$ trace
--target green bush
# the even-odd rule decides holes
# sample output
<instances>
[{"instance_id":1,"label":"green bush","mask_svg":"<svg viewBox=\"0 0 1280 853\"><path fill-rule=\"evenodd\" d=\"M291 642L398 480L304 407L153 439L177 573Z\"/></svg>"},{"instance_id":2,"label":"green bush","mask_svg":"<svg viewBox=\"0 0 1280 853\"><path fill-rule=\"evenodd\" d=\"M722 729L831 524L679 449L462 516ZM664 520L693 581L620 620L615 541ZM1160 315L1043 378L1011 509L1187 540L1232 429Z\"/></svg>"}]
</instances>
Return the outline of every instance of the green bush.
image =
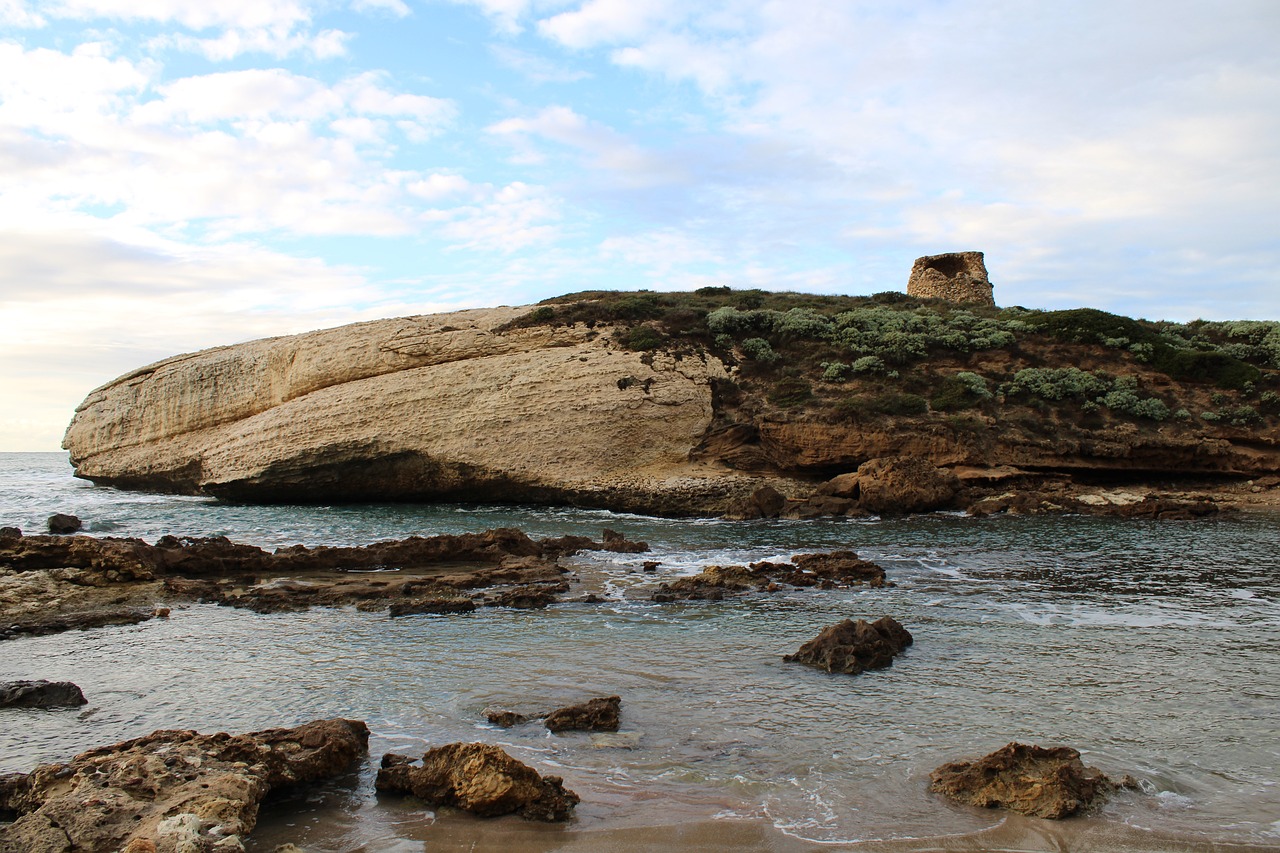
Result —
<instances>
[{"instance_id":1,"label":"green bush","mask_svg":"<svg viewBox=\"0 0 1280 853\"><path fill-rule=\"evenodd\" d=\"M1110 392L1101 398L1101 402L1114 412L1126 414L1136 417L1160 421L1167 419L1170 415L1169 409L1161 400L1154 398L1139 398L1134 391L1126 389L1118 389Z\"/></svg>"},{"instance_id":2,"label":"green bush","mask_svg":"<svg viewBox=\"0 0 1280 853\"><path fill-rule=\"evenodd\" d=\"M776 363L780 357L773 349L767 340L760 338L750 338L742 342L741 348L745 356L751 360L766 364Z\"/></svg>"},{"instance_id":3,"label":"green bush","mask_svg":"<svg viewBox=\"0 0 1280 853\"><path fill-rule=\"evenodd\" d=\"M864 356L855 360L850 367L853 373L858 374L874 374L883 373L886 368L884 361L880 358L876 356Z\"/></svg>"},{"instance_id":4,"label":"green bush","mask_svg":"<svg viewBox=\"0 0 1280 853\"><path fill-rule=\"evenodd\" d=\"M623 334L622 343L627 349L634 351L649 351L658 349L668 340L662 333L652 326L647 324L642 324L629 329Z\"/></svg>"},{"instance_id":5,"label":"green bush","mask_svg":"<svg viewBox=\"0 0 1280 853\"><path fill-rule=\"evenodd\" d=\"M528 321L533 324L545 324L554 320L556 315L555 309L551 306L539 306L532 311L527 317Z\"/></svg>"},{"instance_id":6,"label":"green bush","mask_svg":"<svg viewBox=\"0 0 1280 853\"><path fill-rule=\"evenodd\" d=\"M1073 367L1063 368L1026 368L1017 372L1012 380L1001 388L1007 397L1022 394L1054 401L1072 398L1083 398L1092 399L1108 392L1111 387L1110 381L1089 372Z\"/></svg>"},{"instance_id":7,"label":"green bush","mask_svg":"<svg viewBox=\"0 0 1280 853\"><path fill-rule=\"evenodd\" d=\"M823 368L822 381L832 383L844 382L848 377L850 370L850 365L840 362L824 362L819 365Z\"/></svg>"}]
</instances>

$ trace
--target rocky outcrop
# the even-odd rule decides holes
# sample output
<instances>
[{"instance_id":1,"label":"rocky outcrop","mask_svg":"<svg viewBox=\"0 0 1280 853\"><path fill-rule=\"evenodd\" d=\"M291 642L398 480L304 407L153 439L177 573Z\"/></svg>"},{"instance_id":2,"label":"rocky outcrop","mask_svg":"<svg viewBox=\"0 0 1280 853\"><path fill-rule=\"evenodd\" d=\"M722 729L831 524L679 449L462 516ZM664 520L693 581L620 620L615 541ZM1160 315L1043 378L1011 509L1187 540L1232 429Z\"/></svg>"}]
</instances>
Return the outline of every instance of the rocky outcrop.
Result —
<instances>
[{"instance_id":1,"label":"rocky outcrop","mask_svg":"<svg viewBox=\"0 0 1280 853\"><path fill-rule=\"evenodd\" d=\"M0 809L17 813L16 821L0 828L0 853L111 853L115 851L170 853L224 853L244 849L241 840L256 824L260 802L273 790L320 781L346 771L367 748L369 732L363 722L334 719L234 736L224 733L205 735L192 731L159 731L145 737L85 752L66 764L42 765L29 774L8 777L0 786Z\"/></svg>"},{"instance_id":2,"label":"rocky outcrop","mask_svg":"<svg viewBox=\"0 0 1280 853\"><path fill-rule=\"evenodd\" d=\"M88 703L80 687L71 682L52 682L43 680L17 681L0 683L0 708L18 707L23 708L39 708L72 707Z\"/></svg>"},{"instance_id":3,"label":"rocky outcrop","mask_svg":"<svg viewBox=\"0 0 1280 853\"><path fill-rule=\"evenodd\" d=\"M617 731L619 727L621 699L617 696L592 698L587 702L558 709L548 714L544 720L545 727L552 732L575 731Z\"/></svg>"},{"instance_id":4,"label":"rocky outcrop","mask_svg":"<svg viewBox=\"0 0 1280 853\"><path fill-rule=\"evenodd\" d=\"M1066 818L1092 807L1118 787L1132 787L1137 784L1128 775L1115 782L1098 770L1084 765L1077 750L1068 747L1044 748L1014 742L978 760L953 762L940 767L931 774L931 790L958 802L985 808L1001 808L1031 816L1052 819Z\"/></svg>"},{"instance_id":5,"label":"rocky outcrop","mask_svg":"<svg viewBox=\"0 0 1280 853\"><path fill-rule=\"evenodd\" d=\"M922 298L932 298L961 303L973 303L994 306L993 287L988 277L983 252L967 251L920 257L914 262L907 285L907 295Z\"/></svg>"},{"instance_id":6,"label":"rocky outcrop","mask_svg":"<svg viewBox=\"0 0 1280 853\"><path fill-rule=\"evenodd\" d=\"M79 475L100 483L264 501L346 501L407 499L522 500L633 508L646 511L722 509L731 492L721 473L688 462L688 454L712 421L711 380L726 374L717 358L633 352L619 347L608 334L583 326L499 328L528 309L500 308L379 321L181 355L134 371L92 392L78 409L64 440Z\"/></svg>"},{"instance_id":7,"label":"rocky outcrop","mask_svg":"<svg viewBox=\"0 0 1280 853\"><path fill-rule=\"evenodd\" d=\"M451 806L482 816L494 816L515 813L528 820L564 821L580 800L575 793L565 788L560 776L542 776L534 769L513 758L498 747L479 743L453 743L429 750L423 757L420 766L415 766L410 758L392 753L385 755L375 783L379 792L411 794L431 806Z\"/></svg>"},{"instance_id":8,"label":"rocky outcrop","mask_svg":"<svg viewBox=\"0 0 1280 853\"><path fill-rule=\"evenodd\" d=\"M887 616L873 622L847 620L826 628L815 638L805 643L796 653L784 656L784 661L801 663L831 672L857 675L867 670L886 668L892 665L893 658L914 642L911 634L897 621Z\"/></svg>"},{"instance_id":9,"label":"rocky outcrop","mask_svg":"<svg viewBox=\"0 0 1280 853\"><path fill-rule=\"evenodd\" d=\"M857 469L855 490L858 494L859 506L868 511L881 514L902 514L939 509L949 505L959 488L959 482L954 474L937 467L925 459L914 457L892 457L869 460Z\"/></svg>"}]
</instances>

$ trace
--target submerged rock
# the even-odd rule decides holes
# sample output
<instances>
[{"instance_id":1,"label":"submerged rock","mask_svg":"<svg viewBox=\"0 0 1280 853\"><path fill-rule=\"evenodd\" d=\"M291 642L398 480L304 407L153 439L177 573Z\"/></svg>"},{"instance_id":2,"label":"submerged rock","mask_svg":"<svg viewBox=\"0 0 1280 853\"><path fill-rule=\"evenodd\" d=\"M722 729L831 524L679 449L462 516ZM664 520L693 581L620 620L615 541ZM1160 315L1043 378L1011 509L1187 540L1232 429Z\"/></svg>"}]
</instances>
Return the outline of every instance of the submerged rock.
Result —
<instances>
[{"instance_id":1,"label":"submerged rock","mask_svg":"<svg viewBox=\"0 0 1280 853\"><path fill-rule=\"evenodd\" d=\"M825 628L818 636L802 645L796 653L784 656L784 661L801 663L832 672L856 675L869 669L879 669L891 666L894 657L914 642L911 635L900 623L886 615L872 624L860 619L856 622L847 619L840 623Z\"/></svg>"},{"instance_id":2,"label":"submerged rock","mask_svg":"<svg viewBox=\"0 0 1280 853\"><path fill-rule=\"evenodd\" d=\"M621 699L617 696L594 698L584 703L558 709L547 715L544 721L546 728L553 732L570 731L618 731Z\"/></svg>"},{"instance_id":3,"label":"submerged rock","mask_svg":"<svg viewBox=\"0 0 1280 853\"><path fill-rule=\"evenodd\" d=\"M78 706L88 703L81 688L71 682L52 682L45 680L17 681L0 683L0 707L43 708Z\"/></svg>"},{"instance_id":4,"label":"submerged rock","mask_svg":"<svg viewBox=\"0 0 1280 853\"><path fill-rule=\"evenodd\" d=\"M1133 787L1137 783L1128 775L1115 782L1097 769L1083 765L1078 751L1068 747L1046 748L1013 742L981 759L948 763L932 772L930 790L962 803L987 808L1001 808L1040 818L1060 819L1072 816L1099 803L1110 792L1120 787Z\"/></svg>"},{"instance_id":5,"label":"submerged rock","mask_svg":"<svg viewBox=\"0 0 1280 853\"><path fill-rule=\"evenodd\" d=\"M114 851L176 853L242 850L241 838L255 827L260 802L274 789L326 779L346 771L367 748L369 731L363 722L331 718L292 728L274 729L234 736L224 733L205 736L194 731L159 731L142 738L84 752L66 764L42 765L32 772L0 781L0 809L18 813L17 820L0 830L0 853L110 853Z\"/></svg>"},{"instance_id":6,"label":"submerged rock","mask_svg":"<svg viewBox=\"0 0 1280 853\"><path fill-rule=\"evenodd\" d=\"M514 711L498 708L489 708L484 712L487 719L491 724L504 728L510 728L528 721L532 718L531 717Z\"/></svg>"},{"instance_id":7,"label":"submerged rock","mask_svg":"<svg viewBox=\"0 0 1280 853\"><path fill-rule=\"evenodd\" d=\"M497 747L480 743L454 743L431 749L425 753L420 766L414 766L410 758L392 753L385 754L376 781L376 789L383 792L412 794L430 806L451 806L482 816L493 816L515 813L529 820L563 821L581 800L575 793L565 788L559 776L543 776Z\"/></svg>"},{"instance_id":8,"label":"submerged rock","mask_svg":"<svg viewBox=\"0 0 1280 853\"><path fill-rule=\"evenodd\" d=\"M78 531L82 528L82 522L76 515L64 514L59 513L52 516L47 520L47 528L49 533L57 535L72 534Z\"/></svg>"}]
</instances>

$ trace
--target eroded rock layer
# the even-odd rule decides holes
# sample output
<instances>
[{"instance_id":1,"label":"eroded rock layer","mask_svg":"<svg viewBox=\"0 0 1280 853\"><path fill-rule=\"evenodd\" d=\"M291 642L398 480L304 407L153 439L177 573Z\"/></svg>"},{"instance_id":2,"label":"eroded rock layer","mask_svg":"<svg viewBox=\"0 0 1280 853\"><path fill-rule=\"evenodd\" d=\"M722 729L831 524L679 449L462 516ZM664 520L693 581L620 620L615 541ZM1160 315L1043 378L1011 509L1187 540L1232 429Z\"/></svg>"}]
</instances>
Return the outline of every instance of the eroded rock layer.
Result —
<instances>
[{"instance_id":1,"label":"eroded rock layer","mask_svg":"<svg viewBox=\"0 0 1280 853\"><path fill-rule=\"evenodd\" d=\"M501 308L375 322L215 349L168 359L127 375L92 392L77 411L64 440L79 475L106 484L210 494L252 500L516 499L662 509L661 502L722 503L725 483L687 460L712 418L710 379L725 373L715 357L633 353L584 325L496 330L524 310Z\"/></svg>"}]
</instances>

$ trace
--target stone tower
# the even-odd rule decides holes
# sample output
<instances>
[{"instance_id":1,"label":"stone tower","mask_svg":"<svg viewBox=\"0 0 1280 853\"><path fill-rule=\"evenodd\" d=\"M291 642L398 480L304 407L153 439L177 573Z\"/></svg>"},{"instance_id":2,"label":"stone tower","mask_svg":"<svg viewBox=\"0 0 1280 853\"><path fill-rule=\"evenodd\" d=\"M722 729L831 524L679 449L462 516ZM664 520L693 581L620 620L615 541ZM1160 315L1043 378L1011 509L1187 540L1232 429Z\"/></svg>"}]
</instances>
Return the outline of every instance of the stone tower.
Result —
<instances>
[{"instance_id":1,"label":"stone tower","mask_svg":"<svg viewBox=\"0 0 1280 853\"><path fill-rule=\"evenodd\" d=\"M977 303L994 307L993 287L989 280L982 252L969 251L920 257L914 263L907 286L908 295L917 297L942 299L960 303Z\"/></svg>"}]
</instances>

